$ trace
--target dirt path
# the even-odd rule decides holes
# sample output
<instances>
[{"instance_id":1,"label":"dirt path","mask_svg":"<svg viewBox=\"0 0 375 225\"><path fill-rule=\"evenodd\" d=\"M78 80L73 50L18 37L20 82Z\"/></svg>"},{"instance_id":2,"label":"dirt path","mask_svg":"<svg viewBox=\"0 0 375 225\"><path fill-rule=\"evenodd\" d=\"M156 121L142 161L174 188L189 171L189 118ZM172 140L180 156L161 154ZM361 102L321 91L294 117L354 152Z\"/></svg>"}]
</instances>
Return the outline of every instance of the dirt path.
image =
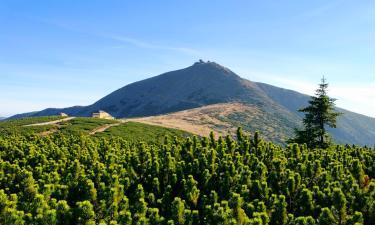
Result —
<instances>
[{"instance_id":1,"label":"dirt path","mask_svg":"<svg viewBox=\"0 0 375 225\"><path fill-rule=\"evenodd\" d=\"M52 125L67 121L77 118L75 117L67 117L67 118L56 120L47 122L39 123L24 125L24 127L33 126L39 126Z\"/></svg>"},{"instance_id":2,"label":"dirt path","mask_svg":"<svg viewBox=\"0 0 375 225\"><path fill-rule=\"evenodd\" d=\"M116 126L117 126L123 123L124 122L119 122L121 123L108 124L98 127L93 130L88 134L93 135L97 133L103 132L111 127Z\"/></svg>"},{"instance_id":3,"label":"dirt path","mask_svg":"<svg viewBox=\"0 0 375 225\"><path fill-rule=\"evenodd\" d=\"M56 128L54 129L48 130L40 133L37 135L43 136L47 136L54 133L58 131L58 129Z\"/></svg>"}]
</instances>

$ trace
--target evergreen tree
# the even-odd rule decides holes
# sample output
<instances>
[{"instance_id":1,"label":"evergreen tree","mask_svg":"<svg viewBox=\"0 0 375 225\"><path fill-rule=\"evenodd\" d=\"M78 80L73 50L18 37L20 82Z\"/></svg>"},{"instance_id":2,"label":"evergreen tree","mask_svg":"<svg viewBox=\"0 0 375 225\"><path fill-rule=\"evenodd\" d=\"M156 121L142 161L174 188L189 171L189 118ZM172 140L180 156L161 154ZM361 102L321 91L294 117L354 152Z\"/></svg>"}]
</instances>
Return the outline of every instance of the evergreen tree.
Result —
<instances>
[{"instance_id":1,"label":"evergreen tree","mask_svg":"<svg viewBox=\"0 0 375 225\"><path fill-rule=\"evenodd\" d=\"M332 195L333 211L336 216L338 219L339 224L345 224L346 214L346 203L347 201L345 196L341 189L337 188L334 188Z\"/></svg>"},{"instance_id":2,"label":"evergreen tree","mask_svg":"<svg viewBox=\"0 0 375 225\"><path fill-rule=\"evenodd\" d=\"M303 120L304 129L300 130L296 129L296 137L288 142L306 143L308 147L313 148L317 147L324 148L328 147L330 142L330 138L327 132L326 127L336 128L336 122L337 118L341 113L336 112L334 108L335 104L335 99L329 97L327 93L328 85L325 78L323 77L320 84L318 89L316 91L315 96L312 96L308 106L298 111L305 113L305 117Z\"/></svg>"},{"instance_id":3,"label":"evergreen tree","mask_svg":"<svg viewBox=\"0 0 375 225\"><path fill-rule=\"evenodd\" d=\"M70 209L70 207L65 200L60 200L57 204L57 209L56 211L58 224L69 224L71 219L72 213Z\"/></svg>"},{"instance_id":4,"label":"evergreen tree","mask_svg":"<svg viewBox=\"0 0 375 225\"><path fill-rule=\"evenodd\" d=\"M310 216L308 217L298 217L294 220L294 224L297 225L314 225L316 224L314 218Z\"/></svg>"},{"instance_id":5,"label":"evergreen tree","mask_svg":"<svg viewBox=\"0 0 375 225\"><path fill-rule=\"evenodd\" d=\"M361 212L355 212L355 214L349 217L348 222L347 220L347 225L356 225L363 224L364 220L363 221L363 216Z\"/></svg>"},{"instance_id":6,"label":"evergreen tree","mask_svg":"<svg viewBox=\"0 0 375 225\"><path fill-rule=\"evenodd\" d=\"M283 195L279 195L275 200L272 211L271 215L271 219L270 224L273 225L283 225L287 224L288 215L287 214L287 204L285 200L285 196ZM274 197L276 197L275 195Z\"/></svg>"},{"instance_id":7,"label":"evergreen tree","mask_svg":"<svg viewBox=\"0 0 375 225\"><path fill-rule=\"evenodd\" d=\"M95 224L94 220L95 218L95 213L93 207L93 205L88 201L84 201L82 202L77 202L76 215L75 215L77 219L76 224Z\"/></svg>"},{"instance_id":8,"label":"evergreen tree","mask_svg":"<svg viewBox=\"0 0 375 225\"><path fill-rule=\"evenodd\" d=\"M177 197L176 196L174 200L172 203L172 217L175 224L184 224L185 222L185 206L184 201Z\"/></svg>"},{"instance_id":9,"label":"evergreen tree","mask_svg":"<svg viewBox=\"0 0 375 225\"><path fill-rule=\"evenodd\" d=\"M328 208L323 208L318 219L318 224L321 225L337 225L338 223L334 217L330 209Z\"/></svg>"},{"instance_id":10,"label":"evergreen tree","mask_svg":"<svg viewBox=\"0 0 375 225\"><path fill-rule=\"evenodd\" d=\"M306 189L303 189L300 195L298 202L297 202L302 215L311 215L313 211L314 206L312 192L309 190L305 188Z\"/></svg>"}]
</instances>

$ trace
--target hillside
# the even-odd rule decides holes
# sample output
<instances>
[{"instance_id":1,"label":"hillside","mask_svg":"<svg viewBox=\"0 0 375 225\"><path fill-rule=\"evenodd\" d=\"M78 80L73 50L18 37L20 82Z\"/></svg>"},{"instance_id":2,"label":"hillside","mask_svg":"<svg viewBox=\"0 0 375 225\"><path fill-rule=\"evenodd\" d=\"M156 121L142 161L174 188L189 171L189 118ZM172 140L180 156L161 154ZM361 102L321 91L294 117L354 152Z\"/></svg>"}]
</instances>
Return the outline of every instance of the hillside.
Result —
<instances>
[{"instance_id":1,"label":"hillside","mask_svg":"<svg viewBox=\"0 0 375 225\"><path fill-rule=\"evenodd\" d=\"M132 142L143 141L151 143L161 143L164 139L165 136L177 137L181 138L193 135L188 132L175 129L171 129L163 127L144 124L130 121L108 120L92 118L76 117L78 118L65 118L65 122L63 117L52 116L50 117L35 117L11 120L0 122L0 135L7 136L5 135L35 134L39 136L46 136L54 134L79 135L84 135L96 137L121 137Z\"/></svg>"},{"instance_id":2,"label":"hillside","mask_svg":"<svg viewBox=\"0 0 375 225\"><path fill-rule=\"evenodd\" d=\"M31 127L26 125L41 123L42 123L59 120L63 118L59 116L46 116L44 117L27 117L25 118L8 120L0 121L0 134L4 135L5 134L24 134L33 132L34 133L42 133L54 127L52 125L40 126Z\"/></svg>"},{"instance_id":3,"label":"hillside","mask_svg":"<svg viewBox=\"0 0 375 225\"><path fill-rule=\"evenodd\" d=\"M136 118L130 120L144 123L185 130L191 133L202 136L208 136L212 130L215 134L223 136L227 134L234 136L238 127L242 127L246 131L260 131L267 139L280 144L284 143L293 133L293 126L286 127L282 118L276 116L272 116L267 117L268 114L264 112L258 107L254 105L239 103L219 103L192 109L156 116ZM264 126L264 124L269 124L268 126Z\"/></svg>"},{"instance_id":4,"label":"hillside","mask_svg":"<svg viewBox=\"0 0 375 225\"><path fill-rule=\"evenodd\" d=\"M278 129L271 133L267 133L266 138L277 142L281 142L291 135L291 131L301 123L301 115L296 111L307 104L309 96L293 91L261 83L252 82L242 78L227 68L213 62L204 62L200 61L187 68L166 73L144 80L127 85L106 96L90 106L78 106L62 109L48 109L38 112L17 115L13 117L57 115L61 111L73 116L89 116L93 111L104 110L118 118L146 117L160 115L222 103L240 103L261 112L262 116L256 121L257 126L264 126L259 130L271 130L276 120ZM350 143L364 145L375 145L375 119L358 114L342 109L337 109L345 114L338 120L338 128L331 131L335 140L341 143ZM246 117L252 117L242 113L236 117L226 118L231 127L242 126L251 133L254 125L248 125Z\"/></svg>"}]
</instances>

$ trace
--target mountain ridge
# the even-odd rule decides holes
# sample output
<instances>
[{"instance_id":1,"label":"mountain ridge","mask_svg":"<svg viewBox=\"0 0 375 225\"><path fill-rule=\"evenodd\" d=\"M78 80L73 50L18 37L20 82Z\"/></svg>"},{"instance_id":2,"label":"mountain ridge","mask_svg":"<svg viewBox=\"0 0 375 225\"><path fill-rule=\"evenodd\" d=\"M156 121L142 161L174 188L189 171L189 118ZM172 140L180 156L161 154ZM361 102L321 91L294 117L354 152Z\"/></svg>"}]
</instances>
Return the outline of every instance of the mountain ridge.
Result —
<instances>
[{"instance_id":1,"label":"mountain ridge","mask_svg":"<svg viewBox=\"0 0 375 225\"><path fill-rule=\"evenodd\" d=\"M214 62L206 62L200 61L188 67L178 70L167 72L154 77L132 83L118 89L88 106L77 106L60 109L50 108L37 112L16 115L12 118L31 116L38 116L55 115L61 112L74 116L90 116L94 111L104 110L118 118L128 118L161 115L215 104L237 102L258 107L264 114L265 118L276 118L284 128L284 134L291 135L290 130L300 126L302 115L297 110L307 104L310 96L294 91L259 82L255 82L242 78L231 70ZM375 144L369 140L375 140L375 118L368 117L342 109L336 108L340 111L345 112L344 116L338 120L339 129L330 130L337 142L361 144ZM264 126L269 125L265 119ZM237 123L235 119L231 123Z\"/></svg>"}]
</instances>

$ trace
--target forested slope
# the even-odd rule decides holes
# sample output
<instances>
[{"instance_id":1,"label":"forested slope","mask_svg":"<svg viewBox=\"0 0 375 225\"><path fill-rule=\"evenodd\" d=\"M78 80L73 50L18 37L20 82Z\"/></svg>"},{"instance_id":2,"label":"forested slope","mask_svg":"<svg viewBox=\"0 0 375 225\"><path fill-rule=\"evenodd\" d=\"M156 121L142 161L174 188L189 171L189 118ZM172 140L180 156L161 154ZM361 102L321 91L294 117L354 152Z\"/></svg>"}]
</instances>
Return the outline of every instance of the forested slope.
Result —
<instances>
[{"instance_id":1,"label":"forested slope","mask_svg":"<svg viewBox=\"0 0 375 225\"><path fill-rule=\"evenodd\" d=\"M282 224L326 224L369 225L375 223L375 153L374 149L351 146L333 146L328 149L307 149L302 145L294 145L284 148L262 141L257 134L251 138L243 135L240 129L236 141L229 137L216 139L212 136L209 138L165 139L164 144L150 145L140 142L134 143L121 138L94 138L89 136L71 135L56 135L43 137L32 135L24 136L20 135L0 136L0 224L259 224L277 225Z\"/></svg>"}]
</instances>

